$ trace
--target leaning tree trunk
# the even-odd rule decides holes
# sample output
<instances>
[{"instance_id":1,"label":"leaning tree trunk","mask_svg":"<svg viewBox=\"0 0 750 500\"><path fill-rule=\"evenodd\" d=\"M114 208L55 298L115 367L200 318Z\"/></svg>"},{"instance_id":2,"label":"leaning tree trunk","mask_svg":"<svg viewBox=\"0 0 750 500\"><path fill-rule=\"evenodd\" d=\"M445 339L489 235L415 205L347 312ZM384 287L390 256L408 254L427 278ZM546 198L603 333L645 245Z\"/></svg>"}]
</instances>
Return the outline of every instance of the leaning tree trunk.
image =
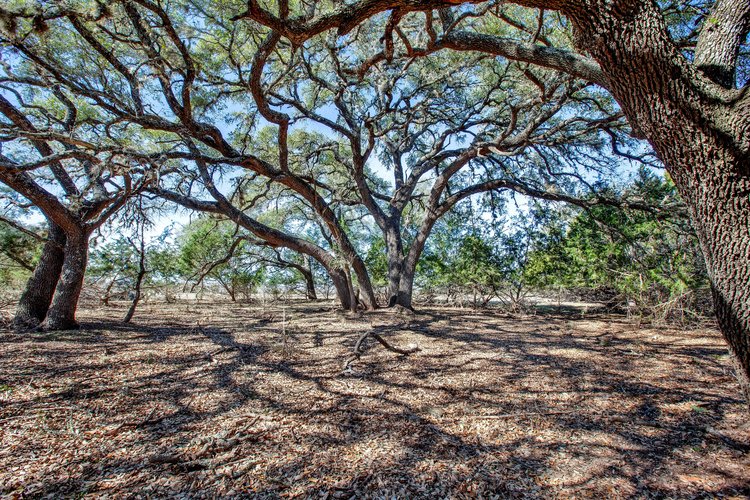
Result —
<instances>
[{"instance_id":1,"label":"leaning tree trunk","mask_svg":"<svg viewBox=\"0 0 750 500\"><path fill-rule=\"evenodd\" d=\"M699 235L711 278L716 313L722 333L728 344L736 370L738 379L746 401L750 407L750 230L750 199L747 180L743 189L729 181L706 187L712 190L715 196L704 200L704 203L696 207L695 221L707 221L700 224ZM746 161L746 165L750 168L750 162Z\"/></svg>"},{"instance_id":2,"label":"leaning tree trunk","mask_svg":"<svg viewBox=\"0 0 750 500\"><path fill-rule=\"evenodd\" d=\"M587 50L598 61L607 77L609 89L621 106L635 132L648 139L667 168L690 211L692 222L701 245L712 285L716 312L721 331L727 342L743 394L750 405L750 131L750 100L740 95L731 100L721 97L724 90L685 60L671 41L663 17L653 2L631 2L622 4L623 9L609 9L592 0L593 7L566 12L574 21L578 46ZM698 58L709 68L711 60L723 52L704 42ZM717 15L731 17L737 11L736 7ZM727 81L718 82L727 87Z\"/></svg>"},{"instance_id":3,"label":"leaning tree trunk","mask_svg":"<svg viewBox=\"0 0 750 500\"><path fill-rule=\"evenodd\" d=\"M369 273L364 263L359 255L355 255L352 260L352 267L357 278L361 295L360 301L366 310L375 310L378 306L377 301L372 283L370 279Z\"/></svg>"},{"instance_id":4,"label":"leaning tree trunk","mask_svg":"<svg viewBox=\"0 0 750 500\"><path fill-rule=\"evenodd\" d=\"M722 334L727 343L741 389L746 401L750 406L750 157L738 157L719 138L700 130L697 126L689 127L684 123L675 131L681 138L675 138L684 147L676 148L661 153L683 198L689 206L692 222L702 248L713 292L715 311Z\"/></svg>"},{"instance_id":5,"label":"leaning tree trunk","mask_svg":"<svg viewBox=\"0 0 750 500\"><path fill-rule=\"evenodd\" d=\"M337 297L339 300L341 307L346 310L349 310L356 306L356 300L352 295L352 287L347 275L342 269L329 269L327 270L336 291Z\"/></svg>"},{"instance_id":6,"label":"leaning tree trunk","mask_svg":"<svg viewBox=\"0 0 750 500\"><path fill-rule=\"evenodd\" d=\"M88 256L88 244L89 236L88 232L82 231L67 235L64 260L61 273L45 323L46 328L53 330L63 330L76 329L80 326L75 319L75 315L81 290L83 285Z\"/></svg>"},{"instance_id":7,"label":"leaning tree trunk","mask_svg":"<svg viewBox=\"0 0 750 500\"><path fill-rule=\"evenodd\" d=\"M33 272L19 301L14 320L14 324L17 329L23 329L36 327L44 321L52 301L53 295L60 276L64 258L65 235L61 228L50 221L49 226L48 239L44 246L39 260Z\"/></svg>"}]
</instances>

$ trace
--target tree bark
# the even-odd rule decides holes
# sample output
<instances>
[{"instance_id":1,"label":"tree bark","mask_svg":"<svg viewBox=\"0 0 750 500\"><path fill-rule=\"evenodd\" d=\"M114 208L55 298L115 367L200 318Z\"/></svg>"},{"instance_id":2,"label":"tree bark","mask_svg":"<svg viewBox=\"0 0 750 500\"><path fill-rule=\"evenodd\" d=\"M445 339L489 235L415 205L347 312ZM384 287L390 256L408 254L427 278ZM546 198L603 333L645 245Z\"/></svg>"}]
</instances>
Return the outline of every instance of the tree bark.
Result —
<instances>
[{"instance_id":1,"label":"tree bark","mask_svg":"<svg viewBox=\"0 0 750 500\"><path fill-rule=\"evenodd\" d=\"M359 304L359 300L358 295L354 287L352 278L351 277L351 272L349 268L345 267L343 272L344 272L346 278L346 282L349 299L349 310L352 312L356 312Z\"/></svg>"},{"instance_id":2,"label":"tree bark","mask_svg":"<svg viewBox=\"0 0 750 500\"><path fill-rule=\"evenodd\" d=\"M418 239L413 242L408 255L392 254L388 254L389 268L389 301L388 306L391 307L398 305L408 309L413 310L413 299L414 281L416 273L416 268L424 248L424 245Z\"/></svg>"},{"instance_id":3,"label":"tree bark","mask_svg":"<svg viewBox=\"0 0 750 500\"><path fill-rule=\"evenodd\" d=\"M67 234L64 258L60 278L57 284L50 308L43 326L50 330L63 330L78 329L79 325L75 318L78 301L83 284L88 256L88 247L89 233L85 231L81 231L71 234Z\"/></svg>"},{"instance_id":4,"label":"tree bark","mask_svg":"<svg viewBox=\"0 0 750 500\"><path fill-rule=\"evenodd\" d=\"M392 307L398 304L404 305L400 303L399 287L404 259L403 252L403 246L398 219L391 219L387 223L383 232L386 248L386 253L388 269L388 307Z\"/></svg>"},{"instance_id":5,"label":"tree bark","mask_svg":"<svg viewBox=\"0 0 750 500\"><path fill-rule=\"evenodd\" d=\"M329 275L336 291L341 307L346 310L356 309L356 301L353 295L353 288L347 275L343 270L337 269L327 269Z\"/></svg>"},{"instance_id":6,"label":"tree bark","mask_svg":"<svg viewBox=\"0 0 750 500\"><path fill-rule=\"evenodd\" d=\"M369 273L361 257L355 253L350 260L359 285L361 296L358 300L363 306L365 310L375 310L378 306L377 301L372 283L369 276Z\"/></svg>"},{"instance_id":7,"label":"tree bark","mask_svg":"<svg viewBox=\"0 0 750 500\"><path fill-rule=\"evenodd\" d=\"M392 299L395 305L399 305L408 309L413 310L412 300L415 274L415 269L410 267L405 267L402 271L400 277L398 289L395 296Z\"/></svg>"},{"instance_id":8,"label":"tree bark","mask_svg":"<svg viewBox=\"0 0 750 500\"><path fill-rule=\"evenodd\" d=\"M64 258L65 234L59 226L50 221L47 241L43 247L41 255L32 275L29 280L18 304L14 320L15 327L20 330L35 327L42 323L47 315L62 268Z\"/></svg>"},{"instance_id":9,"label":"tree bark","mask_svg":"<svg viewBox=\"0 0 750 500\"><path fill-rule=\"evenodd\" d=\"M315 287L314 277L311 268L305 268L304 266L300 266L299 272L303 275L306 285L306 299L313 301L317 300L316 288Z\"/></svg>"},{"instance_id":10,"label":"tree bark","mask_svg":"<svg viewBox=\"0 0 750 500\"><path fill-rule=\"evenodd\" d=\"M677 155L672 147L669 163L670 169L681 194L689 205L695 229L702 249L711 283L717 317L722 334L727 342L743 395L750 407L750 195L750 159L736 157L732 151L714 137L701 131L698 127L682 124L684 153ZM662 155L667 158L666 150Z\"/></svg>"},{"instance_id":11,"label":"tree bark","mask_svg":"<svg viewBox=\"0 0 750 500\"><path fill-rule=\"evenodd\" d=\"M694 64L708 77L726 88L733 88L736 84L736 66L740 47L750 28L750 3L745 0L724 0L716 2L701 31L695 51Z\"/></svg>"},{"instance_id":12,"label":"tree bark","mask_svg":"<svg viewBox=\"0 0 750 500\"><path fill-rule=\"evenodd\" d=\"M607 76L609 89L620 104L634 130L648 140L666 166L690 211L692 221L703 251L712 285L718 321L729 348L745 400L750 404L750 135L750 99L741 95L728 103L724 89L729 83L734 68L717 71L723 65L711 66L711 56L702 56L701 73L688 63L671 41L664 20L655 4L648 2L628 2L621 10L599 9L574 10L566 13L573 19L579 48L589 51ZM703 54L711 51L703 40ZM708 79L711 73L716 75L716 83Z\"/></svg>"}]
</instances>

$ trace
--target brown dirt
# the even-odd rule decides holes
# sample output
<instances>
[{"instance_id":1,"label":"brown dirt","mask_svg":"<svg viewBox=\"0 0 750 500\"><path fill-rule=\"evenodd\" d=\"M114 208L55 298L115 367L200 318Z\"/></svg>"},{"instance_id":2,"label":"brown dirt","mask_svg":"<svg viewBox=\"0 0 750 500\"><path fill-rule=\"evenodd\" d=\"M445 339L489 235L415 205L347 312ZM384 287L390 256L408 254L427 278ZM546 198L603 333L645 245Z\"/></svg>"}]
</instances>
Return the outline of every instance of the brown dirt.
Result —
<instances>
[{"instance_id":1,"label":"brown dirt","mask_svg":"<svg viewBox=\"0 0 750 500\"><path fill-rule=\"evenodd\" d=\"M750 427L722 341L715 329L638 328L623 318L586 314L508 315L495 310L426 309L414 317L381 312L354 316L337 313L326 303L298 303L273 306L185 303L144 305L128 327L119 323L126 306L82 310L83 331L0 335L0 495L27 497L93 496L276 497L350 498L355 497L444 498L485 497L745 497L750 494ZM422 351L407 357L395 355L371 339L350 373L340 371L359 334L374 328L397 346L418 345Z\"/></svg>"}]
</instances>

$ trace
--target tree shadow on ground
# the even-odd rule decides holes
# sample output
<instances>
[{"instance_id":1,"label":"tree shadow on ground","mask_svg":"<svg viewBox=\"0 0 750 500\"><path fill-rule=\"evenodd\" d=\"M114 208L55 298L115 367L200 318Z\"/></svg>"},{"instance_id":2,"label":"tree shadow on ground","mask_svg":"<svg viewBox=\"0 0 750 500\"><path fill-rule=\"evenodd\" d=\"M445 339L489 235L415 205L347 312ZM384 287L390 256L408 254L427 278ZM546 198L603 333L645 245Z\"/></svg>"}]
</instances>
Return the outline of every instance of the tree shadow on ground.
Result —
<instances>
[{"instance_id":1,"label":"tree shadow on ground","mask_svg":"<svg viewBox=\"0 0 750 500\"><path fill-rule=\"evenodd\" d=\"M545 497L551 494L649 496L748 495L748 442L719 428L733 422L741 408L719 344L697 332L681 337L696 343L668 342L623 329L628 323L598 317L611 331L591 332L580 329L571 315L511 316L498 312L427 310L412 318L389 318L384 314L349 316L329 313L326 308L290 307L282 325L279 315L257 318L236 313L204 321L200 312L150 320L147 326L106 321L87 323L82 331L31 335L19 345L17 337L0 336L4 352L0 382L13 388L37 384L16 401L2 401L0 418L18 425L2 439L13 442L14 452L0 455L0 463L30 467L32 479L15 480L0 474L0 491L7 494L17 489L36 496L105 492L167 496L178 494L264 496L329 494L334 497L393 495L413 497L502 495L516 497ZM410 357L396 356L371 343L351 375L340 371L358 335L378 322L392 322L386 335L393 342L417 341L423 350ZM52 411L41 431L35 411L56 405L74 408L76 414L67 421ZM65 457L59 464L35 465L33 457L42 455L40 438Z\"/></svg>"}]
</instances>

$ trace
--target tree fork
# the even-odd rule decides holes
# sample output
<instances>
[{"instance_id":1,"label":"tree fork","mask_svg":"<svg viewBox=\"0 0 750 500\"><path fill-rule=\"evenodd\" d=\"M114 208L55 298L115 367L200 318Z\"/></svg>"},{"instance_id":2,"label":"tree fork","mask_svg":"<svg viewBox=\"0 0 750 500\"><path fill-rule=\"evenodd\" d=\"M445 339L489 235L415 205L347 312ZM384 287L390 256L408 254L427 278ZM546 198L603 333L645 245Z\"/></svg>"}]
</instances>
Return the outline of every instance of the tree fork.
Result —
<instances>
[{"instance_id":1,"label":"tree fork","mask_svg":"<svg viewBox=\"0 0 750 500\"><path fill-rule=\"evenodd\" d=\"M59 226L50 221L47 241L44 246L39 260L32 275L29 279L18 304L13 324L18 331L36 327L42 323L47 315L62 269L64 257L64 248L66 240L65 234Z\"/></svg>"},{"instance_id":2,"label":"tree fork","mask_svg":"<svg viewBox=\"0 0 750 500\"><path fill-rule=\"evenodd\" d=\"M75 318L76 309L83 285L88 255L88 244L89 232L82 231L67 235L61 274L45 321L41 326L50 330L65 330L78 329L79 325Z\"/></svg>"}]
</instances>

